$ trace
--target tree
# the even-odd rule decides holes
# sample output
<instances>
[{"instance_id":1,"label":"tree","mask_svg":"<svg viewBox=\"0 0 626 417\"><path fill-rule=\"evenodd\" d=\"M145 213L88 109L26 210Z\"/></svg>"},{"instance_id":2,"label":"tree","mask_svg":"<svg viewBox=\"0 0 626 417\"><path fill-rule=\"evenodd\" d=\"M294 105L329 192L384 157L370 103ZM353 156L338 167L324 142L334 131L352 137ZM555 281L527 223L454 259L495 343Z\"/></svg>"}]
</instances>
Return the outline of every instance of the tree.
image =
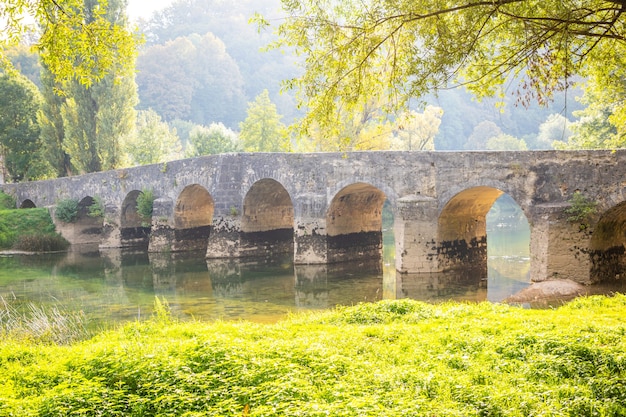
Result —
<instances>
[{"instance_id":1,"label":"tree","mask_svg":"<svg viewBox=\"0 0 626 417\"><path fill-rule=\"evenodd\" d=\"M41 68L39 60L39 55L35 52L26 44L17 44L19 45L12 46L4 50L5 57L10 61L13 68L34 83L39 88L41 88L40 74Z\"/></svg>"},{"instance_id":2,"label":"tree","mask_svg":"<svg viewBox=\"0 0 626 417\"><path fill-rule=\"evenodd\" d=\"M78 80L71 80L63 86L68 98L62 108L65 132L63 150L70 156L72 165L81 173L101 171L120 167L124 158L122 147L122 140L133 131L136 117L134 107L138 101L133 67L126 62L112 65L107 74L90 85L86 85ZM107 6L105 17L111 20L111 24L124 24L125 20L123 0L110 0ZM85 10L94 12L99 17L101 8L97 0L84 0Z\"/></svg>"},{"instance_id":3,"label":"tree","mask_svg":"<svg viewBox=\"0 0 626 417\"><path fill-rule=\"evenodd\" d=\"M174 130L170 129L167 123L163 122L158 114L152 110L146 110L137 112L136 133L131 135L125 145L126 151L132 165L143 165L160 163L180 158L182 147L179 139Z\"/></svg>"},{"instance_id":4,"label":"tree","mask_svg":"<svg viewBox=\"0 0 626 417\"><path fill-rule=\"evenodd\" d=\"M572 135L566 144L556 143L559 148L579 149L584 148L588 149L601 148L626 148L626 95L626 57L611 53L605 56L607 67L604 71L596 71L590 73L584 95L580 101L588 106L573 114L578 120L571 125Z\"/></svg>"},{"instance_id":5,"label":"tree","mask_svg":"<svg viewBox=\"0 0 626 417\"><path fill-rule=\"evenodd\" d=\"M65 135L65 125L62 114L62 109L66 102L66 95L58 93L62 86L44 64L41 70L40 77L42 85L41 91L43 100L40 111L38 113L38 122L41 130L40 135L42 148L57 177L62 177L71 175L73 171L70 156L64 149Z\"/></svg>"},{"instance_id":6,"label":"tree","mask_svg":"<svg viewBox=\"0 0 626 417\"><path fill-rule=\"evenodd\" d=\"M427 106L424 112L420 113L413 111L405 112L400 116L396 122L396 134L397 138L400 143L397 149L406 150L434 150L434 139L438 132L443 112L441 108L433 106Z\"/></svg>"},{"instance_id":7,"label":"tree","mask_svg":"<svg viewBox=\"0 0 626 417\"><path fill-rule=\"evenodd\" d=\"M539 126L539 132L535 143L532 149L552 149L554 141L567 142L572 133L570 129L571 122L565 117L559 114L551 114L546 120L546 121Z\"/></svg>"},{"instance_id":8,"label":"tree","mask_svg":"<svg viewBox=\"0 0 626 417\"><path fill-rule=\"evenodd\" d=\"M10 176L13 181L26 180L44 177L50 172L39 152L40 145L39 140L39 127L37 123L37 116L41 103L41 98L37 87L30 81L22 76L12 76L5 74L0 77L0 149L5 166Z\"/></svg>"},{"instance_id":9,"label":"tree","mask_svg":"<svg viewBox=\"0 0 626 417\"><path fill-rule=\"evenodd\" d=\"M524 140L518 139L511 135L505 134L501 134L491 138L487 141L486 148L489 150L527 150L527 146Z\"/></svg>"},{"instance_id":10,"label":"tree","mask_svg":"<svg viewBox=\"0 0 626 417\"><path fill-rule=\"evenodd\" d=\"M140 38L129 29L124 22L111 21L107 13L109 9L103 0L99 8L81 0L15 0L1 2L0 7L0 18L3 22L3 35L0 41L0 61L5 67L12 68L5 52L7 47L19 43L22 38L36 30L29 22L34 22L38 27L38 39L34 46L39 52L42 60L59 81L75 79L87 85L101 78L114 66L121 66L130 71L134 66L133 57Z\"/></svg>"},{"instance_id":11,"label":"tree","mask_svg":"<svg viewBox=\"0 0 626 417\"><path fill-rule=\"evenodd\" d=\"M302 126L305 131L313 122L332 125L337 121L338 109L350 112L372 99L385 100L389 112L405 107L410 99L456 85L464 85L480 97L505 93L509 85L523 104L535 99L541 103L549 101L554 92L570 87L575 74L587 75L606 68L607 57L626 56L625 16L622 12L626 6L623 0L595 0L584 2L576 0L548 0L544 1L512 0L477 1L462 3L450 0L428 0L422 1L390 0L386 1L282 0L282 5L288 16L278 28L281 39L275 47L290 47L305 57L303 75L289 81L286 86L299 89L301 104L309 109ZM263 26L269 23L257 15L257 22Z\"/></svg>"},{"instance_id":12,"label":"tree","mask_svg":"<svg viewBox=\"0 0 626 417\"><path fill-rule=\"evenodd\" d=\"M189 145L186 151L186 156L191 157L240 151L241 147L237 134L225 126L221 123L212 123L209 127L201 126L197 126L190 131L189 140Z\"/></svg>"},{"instance_id":13,"label":"tree","mask_svg":"<svg viewBox=\"0 0 626 417\"><path fill-rule=\"evenodd\" d=\"M281 116L278 113L275 106L270 100L268 91L264 90L254 101L248 104L247 115L246 119L240 124L240 137L243 142L244 150L248 152L274 152L285 151L289 149L289 140L286 128L280 121Z\"/></svg>"},{"instance_id":14,"label":"tree","mask_svg":"<svg viewBox=\"0 0 626 417\"><path fill-rule=\"evenodd\" d=\"M484 121L475 126L464 147L469 150L482 150L487 149L487 143L491 138L499 136L503 134L502 130L494 122L488 121Z\"/></svg>"}]
</instances>

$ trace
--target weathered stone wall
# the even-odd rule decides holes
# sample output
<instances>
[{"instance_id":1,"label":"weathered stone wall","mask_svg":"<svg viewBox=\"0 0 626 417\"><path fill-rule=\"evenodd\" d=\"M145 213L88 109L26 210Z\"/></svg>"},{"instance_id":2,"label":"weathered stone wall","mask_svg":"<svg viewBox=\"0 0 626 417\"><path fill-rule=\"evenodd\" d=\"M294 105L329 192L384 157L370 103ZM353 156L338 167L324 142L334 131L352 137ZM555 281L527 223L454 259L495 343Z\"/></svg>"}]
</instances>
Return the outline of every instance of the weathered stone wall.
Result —
<instances>
[{"instance_id":1,"label":"weathered stone wall","mask_svg":"<svg viewBox=\"0 0 626 417\"><path fill-rule=\"evenodd\" d=\"M205 249L208 257L234 257L293 250L295 263L316 264L376 255L379 251L378 239L381 203L386 197L390 202L395 215L396 267L400 272L430 272L485 263L484 212L497 194L506 192L517 202L528 218L531 230L531 277L536 281L554 277L566 277L582 282L591 282L590 269L609 270L616 277L624 272L624 238L612 234L610 246L591 242L597 222L603 214L626 201L626 151L452 152L372 152L309 154L225 154L40 182L2 185L2 189L16 196L18 203L31 202L38 206L52 207L63 198L99 197L105 206L100 246L105 247L123 246L124 242L143 241L142 233L149 233L150 251ZM133 206L124 203L128 196L147 189L153 190L157 199L150 230L140 230L131 224ZM564 210L576 189L597 203L597 213L584 231L568 222ZM294 237L290 245L286 241L290 228ZM626 213L617 215L615 221L625 221ZM337 223L339 211L348 221ZM602 269L603 259L611 265Z\"/></svg>"}]
</instances>

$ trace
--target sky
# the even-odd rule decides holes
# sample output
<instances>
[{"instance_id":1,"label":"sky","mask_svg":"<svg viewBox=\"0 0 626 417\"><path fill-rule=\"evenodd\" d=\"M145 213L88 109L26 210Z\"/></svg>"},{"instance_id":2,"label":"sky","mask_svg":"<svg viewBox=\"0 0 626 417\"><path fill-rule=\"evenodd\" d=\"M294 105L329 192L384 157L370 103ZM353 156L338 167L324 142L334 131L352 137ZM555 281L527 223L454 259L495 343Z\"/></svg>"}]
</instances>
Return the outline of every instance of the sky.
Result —
<instances>
[{"instance_id":1,"label":"sky","mask_svg":"<svg viewBox=\"0 0 626 417\"><path fill-rule=\"evenodd\" d=\"M148 19L152 13L157 10L163 9L173 2L173 0L129 0L127 10L128 14L131 19L137 19L141 17Z\"/></svg>"}]
</instances>

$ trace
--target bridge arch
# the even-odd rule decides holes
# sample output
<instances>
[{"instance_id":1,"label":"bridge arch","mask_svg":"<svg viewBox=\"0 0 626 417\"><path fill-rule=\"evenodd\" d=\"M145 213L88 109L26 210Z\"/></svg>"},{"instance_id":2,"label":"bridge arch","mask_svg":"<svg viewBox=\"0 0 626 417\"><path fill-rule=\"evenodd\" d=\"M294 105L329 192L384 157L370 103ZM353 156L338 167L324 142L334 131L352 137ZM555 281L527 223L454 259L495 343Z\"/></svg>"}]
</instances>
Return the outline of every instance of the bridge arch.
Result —
<instances>
[{"instance_id":1,"label":"bridge arch","mask_svg":"<svg viewBox=\"0 0 626 417\"><path fill-rule=\"evenodd\" d=\"M139 215L137 208L137 199L143 192L138 190L133 190L128 193L122 203L120 215L120 223L121 247L148 247L151 221L143 218Z\"/></svg>"},{"instance_id":2,"label":"bridge arch","mask_svg":"<svg viewBox=\"0 0 626 417\"><path fill-rule=\"evenodd\" d=\"M254 182L246 194L243 201L243 210L241 218L241 256L266 256L283 253L294 253L294 206L291 196L282 184L272 178L265 178Z\"/></svg>"},{"instance_id":3,"label":"bridge arch","mask_svg":"<svg viewBox=\"0 0 626 417\"><path fill-rule=\"evenodd\" d=\"M368 183L358 182L346 186L337 192L331 201L326 214L326 224L328 244L328 262L339 262L363 259L380 259L382 255L382 213L384 203L387 197L383 191Z\"/></svg>"},{"instance_id":4,"label":"bridge arch","mask_svg":"<svg viewBox=\"0 0 626 417\"><path fill-rule=\"evenodd\" d=\"M440 269L444 270L465 269L472 269L487 276L488 244L487 215L499 198L505 195L503 191L497 188L486 186L476 186L461 191L448 200L439 214L437 231L438 237L438 256ZM520 210L519 204L515 203Z\"/></svg>"},{"instance_id":5,"label":"bridge arch","mask_svg":"<svg viewBox=\"0 0 626 417\"><path fill-rule=\"evenodd\" d=\"M102 239L102 233L104 218L100 216L97 217L90 215L90 207L95 203L95 199L91 196L87 196L78 201L76 216L73 222L67 223L60 221L55 221L55 225L59 233L70 242L74 245L93 245L100 244Z\"/></svg>"},{"instance_id":6,"label":"bridge arch","mask_svg":"<svg viewBox=\"0 0 626 417\"><path fill-rule=\"evenodd\" d=\"M590 243L590 259L591 263L590 278L592 282L597 282L621 279L626 269L626 202L623 202L611 208L601 215L592 235Z\"/></svg>"},{"instance_id":7,"label":"bridge arch","mask_svg":"<svg viewBox=\"0 0 626 417\"><path fill-rule=\"evenodd\" d=\"M20 203L19 208L22 209L36 208L37 207L35 203L31 200L29 199L25 199Z\"/></svg>"},{"instance_id":8,"label":"bridge arch","mask_svg":"<svg viewBox=\"0 0 626 417\"><path fill-rule=\"evenodd\" d=\"M202 185L196 184L192 184L185 187L179 195L174 210L174 242L172 246L172 251L184 251L191 250L206 251L212 223L215 206L214 200L208 191Z\"/></svg>"}]
</instances>

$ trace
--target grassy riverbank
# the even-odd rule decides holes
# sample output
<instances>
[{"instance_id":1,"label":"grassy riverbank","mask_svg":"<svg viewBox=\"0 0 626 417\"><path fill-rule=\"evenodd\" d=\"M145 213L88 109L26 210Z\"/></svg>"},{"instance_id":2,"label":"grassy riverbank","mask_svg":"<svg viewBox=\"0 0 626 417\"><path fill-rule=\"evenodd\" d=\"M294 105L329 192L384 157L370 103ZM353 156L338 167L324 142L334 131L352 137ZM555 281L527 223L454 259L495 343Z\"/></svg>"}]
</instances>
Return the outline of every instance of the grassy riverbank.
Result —
<instances>
[{"instance_id":1,"label":"grassy riverbank","mask_svg":"<svg viewBox=\"0 0 626 417\"><path fill-rule=\"evenodd\" d=\"M527 310L489 303L432 305L406 300L360 305L331 312L297 316L273 325L225 322L209 323L174 323L163 310L152 321L131 324L88 340L63 346L4 336L0 345L0 416L407 416L626 416L626 295L612 298L596 297L580 299L556 310Z\"/></svg>"},{"instance_id":2,"label":"grassy riverbank","mask_svg":"<svg viewBox=\"0 0 626 417\"><path fill-rule=\"evenodd\" d=\"M48 210L44 208L20 209L7 209L0 206L0 250L17 250L24 251L41 252L65 250L69 246L68 242L64 239L55 231L55 227Z\"/></svg>"}]
</instances>

